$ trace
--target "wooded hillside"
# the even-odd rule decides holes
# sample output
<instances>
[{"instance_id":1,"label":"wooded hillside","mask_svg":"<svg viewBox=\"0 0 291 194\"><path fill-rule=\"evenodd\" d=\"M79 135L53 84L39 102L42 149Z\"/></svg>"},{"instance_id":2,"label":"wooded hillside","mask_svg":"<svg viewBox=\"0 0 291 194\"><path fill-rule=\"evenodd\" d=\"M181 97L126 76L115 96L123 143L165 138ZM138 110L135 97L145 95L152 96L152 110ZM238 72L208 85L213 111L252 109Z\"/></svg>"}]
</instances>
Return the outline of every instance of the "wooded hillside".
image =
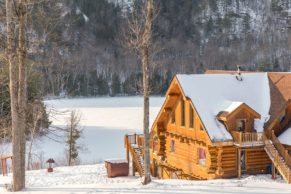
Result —
<instances>
[{"instance_id":1,"label":"wooded hillside","mask_svg":"<svg viewBox=\"0 0 291 194\"><path fill-rule=\"evenodd\" d=\"M158 8L158 14L154 22L154 41L156 50L153 61L155 65L151 70L151 94L160 94L164 93L174 73L201 73L206 69L236 69L236 65L241 65L245 70L264 71L289 71L291 63L291 35L290 31L291 23L291 0L154 0ZM124 33L127 27L127 18L136 7L140 0L57 0L36 4L34 10L29 15L29 57L34 67L41 75L41 89L43 95L61 95L80 96L113 95L124 94L131 95L140 94L142 90L141 77L142 79L140 60L123 45ZM1 41L1 53L5 48L5 22L1 19L0 23ZM4 1L0 0L0 14L4 13ZM1 62L3 69L5 63Z\"/></svg>"}]
</instances>

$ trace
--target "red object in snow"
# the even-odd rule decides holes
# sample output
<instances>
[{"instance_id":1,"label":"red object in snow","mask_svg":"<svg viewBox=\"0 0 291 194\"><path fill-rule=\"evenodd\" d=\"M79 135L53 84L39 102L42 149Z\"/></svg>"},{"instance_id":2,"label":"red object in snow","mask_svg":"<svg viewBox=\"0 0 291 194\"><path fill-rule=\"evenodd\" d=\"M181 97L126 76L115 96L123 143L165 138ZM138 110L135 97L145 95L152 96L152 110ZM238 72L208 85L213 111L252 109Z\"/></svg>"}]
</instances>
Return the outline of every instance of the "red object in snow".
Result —
<instances>
[{"instance_id":1,"label":"red object in snow","mask_svg":"<svg viewBox=\"0 0 291 194\"><path fill-rule=\"evenodd\" d=\"M111 178L121 176L128 176L129 172L129 165L127 161L122 159L123 160L118 159L114 159L112 160L105 160L105 166L107 170L107 174L109 178Z\"/></svg>"}]
</instances>

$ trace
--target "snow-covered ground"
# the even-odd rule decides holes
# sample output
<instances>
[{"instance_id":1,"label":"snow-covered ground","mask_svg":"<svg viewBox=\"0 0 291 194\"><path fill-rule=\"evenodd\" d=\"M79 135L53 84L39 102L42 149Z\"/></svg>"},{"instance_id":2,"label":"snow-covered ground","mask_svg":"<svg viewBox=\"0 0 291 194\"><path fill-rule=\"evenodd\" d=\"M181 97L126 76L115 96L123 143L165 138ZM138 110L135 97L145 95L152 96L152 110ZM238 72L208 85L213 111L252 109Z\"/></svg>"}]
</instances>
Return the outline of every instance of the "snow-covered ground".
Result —
<instances>
[{"instance_id":1,"label":"snow-covered ground","mask_svg":"<svg viewBox=\"0 0 291 194\"><path fill-rule=\"evenodd\" d=\"M108 158L118 158L125 157L123 138L125 134L138 133L142 133L143 121L143 97L100 97L96 98L86 98L64 99L51 100L45 101L48 111L58 114L49 115L53 126L65 126L67 123L70 110L75 110L80 114L81 118L80 124L84 129L82 138L80 142L84 149L79 155L82 164L90 164L98 162ZM65 143L66 139L57 138L64 143L57 143L49 138L56 138L56 137L52 135L48 137L43 137L38 140L35 147L34 146L36 152L43 152L45 158L54 158L57 163L64 158ZM150 97L150 121L153 122L159 110L164 98L160 97Z\"/></svg>"},{"instance_id":2,"label":"snow-covered ground","mask_svg":"<svg viewBox=\"0 0 291 194\"><path fill-rule=\"evenodd\" d=\"M241 194L245 193L252 194L276 194L291 193L291 186L280 179L275 181L271 179L270 175L248 176L241 179L233 179L202 181L170 180L160 180L154 179L150 185L143 186L140 181L140 177L130 177L107 178L104 163L95 164L91 165L84 165L72 167L59 167L55 168L53 173L47 173L46 169L26 172L26 190L20 193L27 194L67 194L122 193L126 194L139 193L145 193L164 194L162 193L201 194L212 193L219 194L225 193L230 194L234 193ZM96 98L50 100L45 102L49 109L53 107L60 112L67 110L76 110L80 112L82 116L81 124L84 128L84 135L83 142L89 151L81 154L80 156L83 163L92 163L97 160L102 160L108 158L124 157L123 140L123 135L127 133L137 132L141 132L142 126L142 98L138 97L121 97L117 98ZM45 151L45 158L52 157L57 160L64 151L64 144L54 142L48 138L42 137L36 145L38 149ZM164 98L155 97L151 99L151 123L158 112ZM51 117L54 125L61 126L65 126L68 113ZM4 189L6 183L11 183L11 174L7 177L0 176L0 194L9 193Z\"/></svg>"},{"instance_id":3,"label":"snow-covered ground","mask_svg":"<svg viewBox=\"0 0 291 194\"><path fill-rule=\"evenodd\" d=\"M291 194L291 186L280 180L273 181L269 175L249 176L239 179L227 179L221 180L199 181L173 180L160 180L154 179L152 183L144 187L140 182L140 178L131 176L127 177L107 178L104 164L96 164L92 165L69 167L61 167L55 168L53 173L48 173L44 170L31 171L27 172L26 190L20 193L27 194L90 194L101 193L108 194L121 193L128 194L139 193L144 194L148 193L161 194L167 193L194 194L208 194L212 193L219 194L261 194ZM0 177L0 193L3 194L7 193L3 187L5 183L9 183L11 179L10 175L7 177Z\"/></svg>"},{"instance_id":4,"label":"snow-covered ground","mask_svg":"<svg viewBox=\"0 0 291 194\"><path fill-rule=\"evenodd\" d=\"M142 133L143 123L143 97L96 97L94 98L79 98L63 99L49 100L45 101L50 117L50 121L52 121L52 126L65 127L67 124L70 113L71 110L75 110L81 115L80 125L83 129L82 137L79 142L83 149L79 153L79 157L81 164L95 164L109 158L125 158L124 139L124 134ZM63 165L65 158L65 143L67 134L60 132L53 132L58 136L51 134L38 138L34 141L33 148L33 155L35 163L41 161L44 163L48 158L52 158L56 161L56 165ZM164 97L150 97L150 122L152 123L157 115L164 100ZM11 155L11 148L9 143L4 145L0 145L0 155Z\"/></svg>"}]
</instances>

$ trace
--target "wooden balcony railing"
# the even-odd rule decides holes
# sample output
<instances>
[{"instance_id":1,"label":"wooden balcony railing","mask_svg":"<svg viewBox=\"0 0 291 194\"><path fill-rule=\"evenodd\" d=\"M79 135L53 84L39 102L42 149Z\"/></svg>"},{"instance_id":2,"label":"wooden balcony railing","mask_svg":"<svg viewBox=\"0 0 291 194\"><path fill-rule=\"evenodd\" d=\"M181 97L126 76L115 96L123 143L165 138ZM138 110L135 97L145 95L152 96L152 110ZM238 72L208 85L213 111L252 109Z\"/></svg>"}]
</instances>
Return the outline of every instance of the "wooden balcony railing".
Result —
<instances>
[{"instance_id":1,"label":"wooden balcony railing","mask_svg":"<svg viewBox=\"0 0 291 194\"><path fill-rule=\"evenodd\" d=\"M127 143L130 144L136 144L141 148L143 148L144 135L142 134L135 134L131 135L125 135L125 137L124 142L125 148Z\"/></svg>"},{"instance_id":2,"label":"wooden balcony railing","mask_svg":"<svg viewBox=\"0 0 291 194\"><path fill-rule=\"evenodd\" d=\"M263 132L259 133L255 132L244 132L232 131L231 133L233 137L235 143L241 145L253 144L251 145L253 146L255 144L259 145L263 144L264 136L263 137Z\"/></svg>"},{"instance_id":3,"label":"wooden balcony railing","mask_svg":"<svg viewBox=\"0 0 291 194\"><path fill-rule=\"evenodd\" d=\"M144 155L144 135L142 134L138 134L134 133L133 135L125 135L124 140L124 146L126 149L128 145L135 144L141 149L142 155Z\"/></svg>"},{"instance_id":4,"label":"wooden balcony railing","mask_svg":"<svg viewBox=\"0 0 291 194\"><path fill-rule=\"evenodd\" d=\"M141 162L140 157L135 150L134 146L138 146L138 148L140 148L138 144L138 135L134 134L135 135L126 135L125 138L125 146L127 150L127 160L129 163L129 155L128 155L130 152L132 160L137 171L141 177L144 175L143 164ZM135 171L132 173L135 174Z\"/></svg>"},{"instance_id":5,"label":"wooden balcony railing","mask_svg":"<svg viewBox=\"0 0 291 194\"><path fill-rule=\"evenodd\" d=\"M285 147L281 144L279 140L276 136L274 132L274 130L272 130L270 139L272 142L274 146L279 153L283 158L283 159L290 168L291 166L291 156L289 154L287 149L285 149Z\"/></svg>"}]
</instances>

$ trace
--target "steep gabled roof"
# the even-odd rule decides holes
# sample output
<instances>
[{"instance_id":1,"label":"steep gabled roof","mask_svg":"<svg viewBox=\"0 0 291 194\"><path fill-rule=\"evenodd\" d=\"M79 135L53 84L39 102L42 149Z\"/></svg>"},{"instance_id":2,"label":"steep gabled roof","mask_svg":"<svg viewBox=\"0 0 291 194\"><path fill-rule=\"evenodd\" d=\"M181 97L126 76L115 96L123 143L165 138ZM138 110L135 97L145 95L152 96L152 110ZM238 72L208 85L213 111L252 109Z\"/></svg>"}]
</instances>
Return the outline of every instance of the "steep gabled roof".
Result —
<instances>
[{"instance_id":1,"label":"steep gabled roof","mask_svg":"<svg viewBox=\"0 0 291 194\"><path fill-rule=\"evenodd\" d=\"M210 139L214 142L232 140L232 137L223 124L220 123L216 118L219 112L226 109L230 106L230 104L236 101L242 102L247 104L258 113L260 114L264 123L269 118L270 98L270 94L268 78L266 73L253 73L251 74L243 74L240 80L236 75L224 74L184 75L177 75L176 77L183 91L184 95L190 99L194 105L209 135Z\"/></svg>"},{"instance_id":2,"label":"steep gabled roof","mask_svg":"<svg viewBox=\"0 0 291 194\"><path fill-rule=\"evenodd\" d=\"M226 119L235 113L235 112L240 110L240 108L245 108L249 110L247 111L256 117L256 118L260 118L261 117L259 113L258 113L245 103L241 102L234 101L236 102L231 102L229 106L225 109L218 113L217 117L219 120L226 121Z\"/></svg>"},{"instance_id":3,"label":"steep gabled roof","mask_svg":"<svg viewBox=\"0 0 291 194\"><path fill-rule=\"evenodd\" d=\"M278 117L282 109L285 105L290 98L291 100L291 73L289 72L268 72L267 74L269 79L269 83L271 100L271 104L269 113L271 117L267 125L268 126L271 124L274 119ZM214 70L213 70L206 70L205 74L237 74L237 71ZM245 74L262 73L264 72L240 72L244 75Z\"/></svg>"}]
</instances>

